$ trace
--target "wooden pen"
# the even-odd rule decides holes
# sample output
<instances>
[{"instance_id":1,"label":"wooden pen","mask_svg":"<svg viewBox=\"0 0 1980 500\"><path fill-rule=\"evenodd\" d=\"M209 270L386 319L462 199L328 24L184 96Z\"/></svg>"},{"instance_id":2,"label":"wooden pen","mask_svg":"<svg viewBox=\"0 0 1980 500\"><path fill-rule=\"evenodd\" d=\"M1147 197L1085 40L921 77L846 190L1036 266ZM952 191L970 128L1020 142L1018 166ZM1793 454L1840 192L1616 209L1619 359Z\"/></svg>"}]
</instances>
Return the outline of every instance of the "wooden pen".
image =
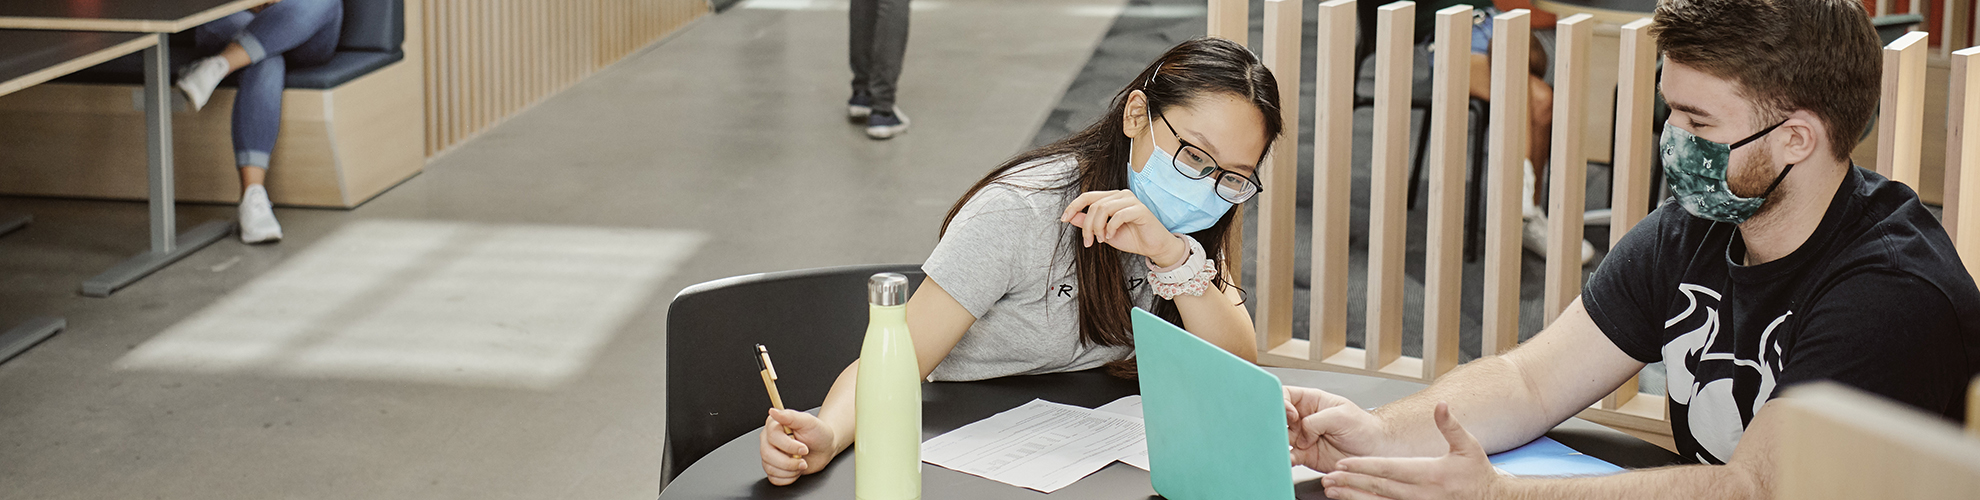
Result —
<instances>
[{"instance_id":1,"label":"wooden pen","mask_svg":"<svg viewBox=\"0 0 1980 500\"><path fill-rule=\"evenodd\" d=\"M780 410L785 409L775 382L778 378L765 346L761 344L756 344L756 357L762 381L774 408Z\"/></svg>"},{"instance_id":2,"label":"wooden pen","mask_svg":"<svg viewBox=\"0 0 1980 500\"><path fill-rule=\"evenodd\" d=\"M759 372L765 388L774 408L778 410L785 409L778 389L775 383L778 377L765 346L761 344L756 344L756 359L759 366ZM783 431L788 435L795 434L786 426ZM803 458L793 453L792 458Z\"/></svg>"}]
</instances>

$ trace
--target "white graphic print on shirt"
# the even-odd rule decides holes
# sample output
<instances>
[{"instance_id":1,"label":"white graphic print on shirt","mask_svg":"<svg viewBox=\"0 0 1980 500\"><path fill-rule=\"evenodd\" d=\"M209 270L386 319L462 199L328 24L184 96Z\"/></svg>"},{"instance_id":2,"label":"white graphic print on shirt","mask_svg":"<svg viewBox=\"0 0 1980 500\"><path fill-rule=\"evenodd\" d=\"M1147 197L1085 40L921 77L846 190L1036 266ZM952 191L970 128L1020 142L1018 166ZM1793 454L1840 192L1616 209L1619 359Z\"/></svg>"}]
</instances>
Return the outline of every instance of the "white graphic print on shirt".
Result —
<instances>
[{"instance_id":1,"label":"white graphic print on shirt","mask_svg":"<svg viewBox=\"0 0 1980 500\"><path fill-rule=\"evenodd\" d=\"M1736 357L1737 344L1733 338L1721 339L1722 327L1719 309L1721 294L1703 286L1682 282L1678 291L1690 302L1686 309L1666 322L1665 328L1693 328L1663 346L1663 358L1668 372L1667 390L1672 402L1683 408L1672 408L1672 414L1679 417L1697 443L1712 456L1691 457L1702 463L1727 463L1743 433L1745 425L1774 392L1778 375L1783 368L1779 339L1772 334L1793 312L1789 311L1770 322L1759 338L1759 360ZM1735 378L1743 369L1757 376L1757 386L1748 391L1735 391Z\"/></svg>"}]
</instances>

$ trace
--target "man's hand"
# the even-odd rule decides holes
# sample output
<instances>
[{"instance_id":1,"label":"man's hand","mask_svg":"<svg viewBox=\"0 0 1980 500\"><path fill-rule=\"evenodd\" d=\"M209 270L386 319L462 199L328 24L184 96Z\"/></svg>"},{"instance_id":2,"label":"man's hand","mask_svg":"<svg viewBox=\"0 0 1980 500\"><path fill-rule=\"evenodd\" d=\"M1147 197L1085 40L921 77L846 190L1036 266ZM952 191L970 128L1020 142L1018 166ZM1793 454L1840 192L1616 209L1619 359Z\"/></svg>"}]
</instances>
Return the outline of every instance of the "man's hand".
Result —
<instances>
[{"instance_id":1,"label":"man's hand","mask_svg":"<svg viewBox=\"0 0 1980 500\"><path fill-rule=\"evenodd\" d=\"M1379 455L1389 438L1386 423L1346 398L1316 389L1287 386L1284 390L1286 398L1286 414L1294 463L1324 472L1336 470L1336 462L1349 457Z\"/></svg>"},{"instance_id":2,"label":"man's hand","mask_svg":"<svg viewBox=\"0 0 1980 500\"><path fill-rule=\"evenodd\" d=\"M816 416L800 411L771 409L761 436L760 453L767 479L774 485L781 486L790 484L802 475L811 474L823 469L835 455L833 430ZM792 433L786 435L786 428Z\"/></svg>"},{"instance_id":3,"label":"man's hand","mask_svg":"<svg viewBox=\"0 0 1980 500\"><path fill-rule=\"evenodd\" d=\"M1448 404L1440 402L1434 410L1435 423L1449 444L1449 452L1440 458L1347 458L1339 461L1339 468L1325 477L1322 481L1327 497L1344 500L1381 499L1477 499L1490 498L1503 479L1493 468L1479 442L1450 415Z\"/></svg>"}]
</instances>

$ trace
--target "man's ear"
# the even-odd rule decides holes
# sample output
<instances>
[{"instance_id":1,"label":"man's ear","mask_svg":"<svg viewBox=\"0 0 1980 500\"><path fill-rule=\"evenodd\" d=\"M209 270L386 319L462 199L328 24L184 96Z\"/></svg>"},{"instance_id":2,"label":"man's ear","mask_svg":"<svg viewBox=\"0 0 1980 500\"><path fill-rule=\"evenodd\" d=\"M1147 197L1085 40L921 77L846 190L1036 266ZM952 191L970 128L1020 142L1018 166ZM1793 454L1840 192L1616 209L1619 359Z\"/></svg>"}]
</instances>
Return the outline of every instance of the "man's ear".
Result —
<instances>
[{"instance_id":1,"label":"man's ear","mask_svg":"<svg viewBox=\"0 0 1980 500\"><path fill-rule=\"evenodd\" d=\"M1123 122L1123 135L1130 138L1136 137L1138 133L1149 126L1149 114L1147 104L1147 98L1141 90L1134 90L1128 95L1122 118Z\"/></svg>"},{"instance_id":2,"label":"man's ear","mask_svg":"<svg viewBox=\"0 0 1980 500\"><path fill-rule=\"evenodd\" d=\"M1828 137L1825 123L1807 110L1799 110L1789 115L1788 119L1779 128L1785 133L1784 141L1778 142L1774 154L1777 160L1785 164L1797 164L1804 163L1818 155L1827 154L1828 149Z\"/></svg>"}]
</instances>

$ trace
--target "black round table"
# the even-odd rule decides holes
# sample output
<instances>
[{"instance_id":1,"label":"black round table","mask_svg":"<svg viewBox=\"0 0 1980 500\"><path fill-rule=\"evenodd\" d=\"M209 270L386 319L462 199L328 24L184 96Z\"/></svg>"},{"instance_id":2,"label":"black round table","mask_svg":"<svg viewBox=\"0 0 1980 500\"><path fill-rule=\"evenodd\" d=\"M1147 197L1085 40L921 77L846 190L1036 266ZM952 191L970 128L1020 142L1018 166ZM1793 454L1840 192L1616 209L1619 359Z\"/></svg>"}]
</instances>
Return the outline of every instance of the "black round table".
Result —
<instances>
[{"instance_id":1,"label":"black round table","mask_svg":"<svg viewBox=\"0 0 1980 500\"><path fill-rule=\"evenodd\" d=\"M1138 383L1093 371L1005 378L977 382L924 384L923 440L925 440L1036 399L1092 408L1138 392ZM669 482L660 500L715 499L777 499L794 498L849 499L853 497L853 453L838 456L826 469L783 487L770 485L762 472L757 431L736 438L702 458ZM1583 420L1571 418L1546 435L1583 453L1629 468L1656 467L1680 462L1677 455L1626 434ZM1367 407L1385 404L1421 390L1424 384L1358 375L1293 369L1265 368L1288 385L1313 387L1339 394ZM923 463L923 498L949 500L1040 498L1045 494ZM1051 495L1053 499L1149 499L1155 496L1148 472L1117 462ZM1295 486L1298 498L1325 498L1317 480Z\"/></svg>"}]
</instances>

